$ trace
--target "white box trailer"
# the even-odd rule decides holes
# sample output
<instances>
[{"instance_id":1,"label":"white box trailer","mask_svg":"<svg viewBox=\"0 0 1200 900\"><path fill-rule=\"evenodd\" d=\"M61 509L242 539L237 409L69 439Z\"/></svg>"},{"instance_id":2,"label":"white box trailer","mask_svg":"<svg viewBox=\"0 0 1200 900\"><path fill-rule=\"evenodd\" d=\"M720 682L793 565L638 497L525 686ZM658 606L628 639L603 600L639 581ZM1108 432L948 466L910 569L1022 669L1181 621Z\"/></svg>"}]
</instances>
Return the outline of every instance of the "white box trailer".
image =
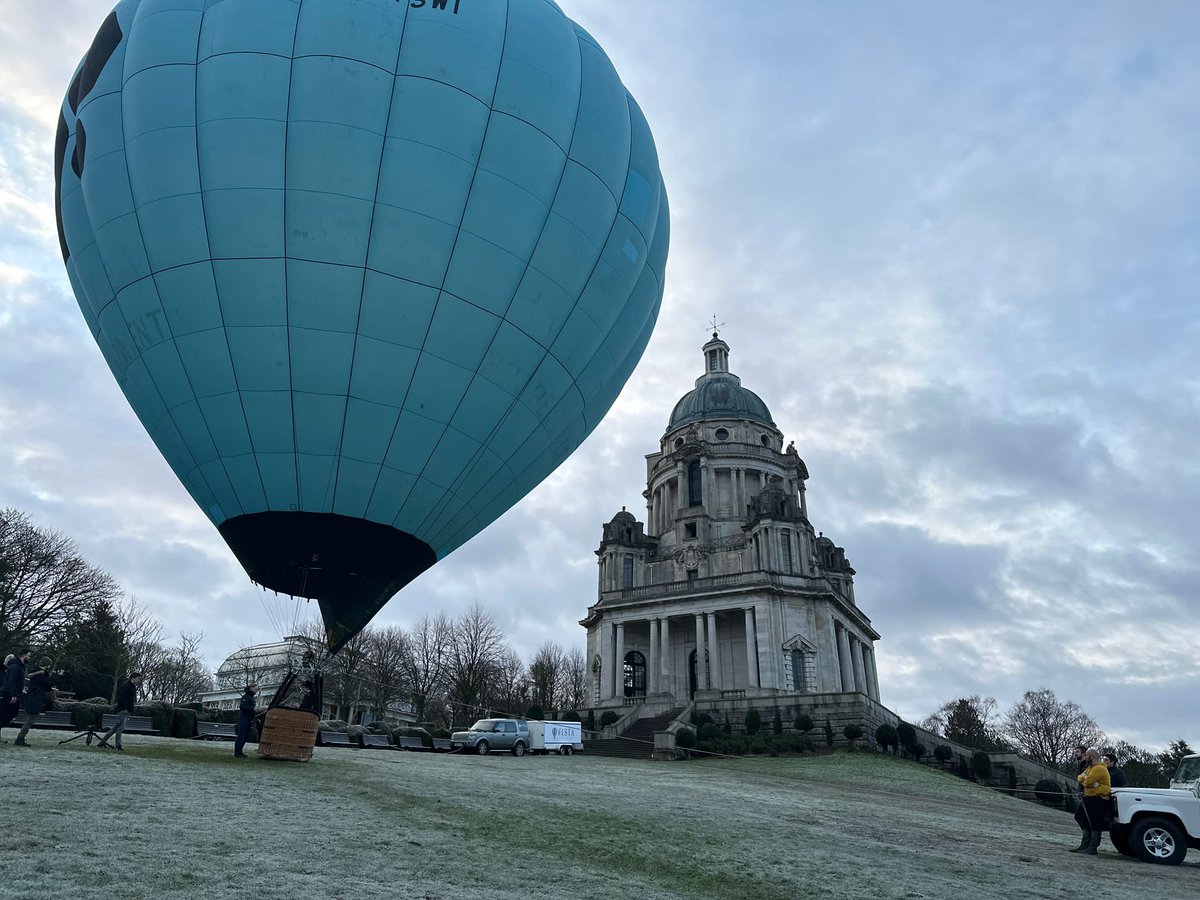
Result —
<instances>
[{"instance_id":1,"label":"white box trailer","mask_svg":"<svg viewBox=\"0 0 1200 900\"><path fill-rule=\"evenodd\" d=\"M530 720L528 724L530 740L530 749L532 753L545 754L553 752L567 755L583 750L582 735L582 727L580 722L544 721Z\"/></svg>"}]
</instances>

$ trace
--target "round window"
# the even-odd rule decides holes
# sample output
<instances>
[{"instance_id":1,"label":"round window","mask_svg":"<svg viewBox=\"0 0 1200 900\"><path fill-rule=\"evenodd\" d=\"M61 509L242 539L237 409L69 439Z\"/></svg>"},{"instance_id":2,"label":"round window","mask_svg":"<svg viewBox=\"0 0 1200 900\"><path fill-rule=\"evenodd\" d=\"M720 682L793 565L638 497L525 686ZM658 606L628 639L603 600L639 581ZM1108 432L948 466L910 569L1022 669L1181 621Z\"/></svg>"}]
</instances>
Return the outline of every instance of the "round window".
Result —
<instances>
[{"instance_id":1,"label":"round window","mask_svg":"<svg viewBox=\"0 0 1200 900\"><path fill-rule=\"evenodd\" d=\"M771 444L770 437L766 435L762 435L760 439L763 446L768 448Z\"/></svg>"},{"instance_id":2,"label":"round window","mask_svg":"<svg viewBox=\"0 0 1200 900\"><path fill-rule=\"evenodd\" d=\"M729 438L729 432L723 428L718 428L714 434L715 438L719 441L727 441Z\"/></svg>"},{"instance_id":3,"label":"round window","mask_svg":"<svg viewBox=\"0 0 1200 900\"><path fill-rule=\"evenodd\" d=\"M677 450L683 446L684 442L683 437L675 438L674 444L674 448Z\"/></svg>"}]
</instances>

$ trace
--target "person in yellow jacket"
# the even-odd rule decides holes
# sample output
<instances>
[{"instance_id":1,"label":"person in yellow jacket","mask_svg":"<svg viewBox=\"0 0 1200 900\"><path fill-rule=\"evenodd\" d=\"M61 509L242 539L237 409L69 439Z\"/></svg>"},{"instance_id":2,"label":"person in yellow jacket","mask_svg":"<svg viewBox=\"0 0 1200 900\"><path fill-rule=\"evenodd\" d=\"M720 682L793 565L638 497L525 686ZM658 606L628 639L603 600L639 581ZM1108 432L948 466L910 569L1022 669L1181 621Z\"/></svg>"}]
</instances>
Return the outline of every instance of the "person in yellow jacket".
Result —
<instances>
[{"instance_id":1,"label":"person in yellow jacket","mask_svg":"<svg viewBox=\"0 0 1200 900\"><path fill-rule=\"evenodd\" d=\"M1085 753L1086 769L1076 777L1083 790L1083 808L1088 829L1084 831L1080 846L1071 851L1093 855L1097 854L1103 831L1108 822L1110 806L1111 785L1109 771L1102 761L1098 750L1091 748Z\"/></svg>"}]
</instances>

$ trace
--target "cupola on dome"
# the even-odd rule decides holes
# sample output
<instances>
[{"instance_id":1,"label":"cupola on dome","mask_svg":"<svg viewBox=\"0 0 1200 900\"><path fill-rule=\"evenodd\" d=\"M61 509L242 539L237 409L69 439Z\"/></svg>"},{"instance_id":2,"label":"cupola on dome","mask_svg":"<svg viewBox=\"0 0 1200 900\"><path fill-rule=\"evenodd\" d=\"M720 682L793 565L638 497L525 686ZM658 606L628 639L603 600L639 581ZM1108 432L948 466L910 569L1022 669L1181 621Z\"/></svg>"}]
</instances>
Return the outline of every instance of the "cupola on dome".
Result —
<instances>
[{"instance_id":1,"label":"cupola on dome","mask_svg":"<svg viewBox=\"0 0 1200 900\"><path fill-rule=\"evenodd\" d=\"M714 332L713 337L704 347L706 371L695 383L695 388L683 396L674 407L667 428L667 432L689 422L713 419L746 419L774 428L775 424L767 406L757 394L742 386L739 378L728 370L728 345Z\"/></svg>"}]
</instances>

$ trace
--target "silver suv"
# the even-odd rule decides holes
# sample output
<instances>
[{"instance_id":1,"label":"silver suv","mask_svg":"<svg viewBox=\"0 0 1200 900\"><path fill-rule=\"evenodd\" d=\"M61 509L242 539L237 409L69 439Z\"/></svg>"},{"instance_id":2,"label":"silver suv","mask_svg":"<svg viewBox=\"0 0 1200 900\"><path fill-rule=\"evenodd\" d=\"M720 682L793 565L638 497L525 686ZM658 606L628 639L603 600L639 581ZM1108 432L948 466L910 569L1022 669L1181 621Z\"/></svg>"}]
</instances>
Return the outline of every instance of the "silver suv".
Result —
<instances>
[{"instance_id":1,"label":"silver suv","mask_svg":"<svg viewBox=\"0 0 1200 900\"><path fill-rule=\"evenodd\" d=\"M492 751L509 750L516 756L523 756L529 747L529 733L528 724L525 720L513 719L482 719L477 721L466 731L452 733L451 744L452 750L478 753L483 756Z\"/></svg>"}]
</instances>

